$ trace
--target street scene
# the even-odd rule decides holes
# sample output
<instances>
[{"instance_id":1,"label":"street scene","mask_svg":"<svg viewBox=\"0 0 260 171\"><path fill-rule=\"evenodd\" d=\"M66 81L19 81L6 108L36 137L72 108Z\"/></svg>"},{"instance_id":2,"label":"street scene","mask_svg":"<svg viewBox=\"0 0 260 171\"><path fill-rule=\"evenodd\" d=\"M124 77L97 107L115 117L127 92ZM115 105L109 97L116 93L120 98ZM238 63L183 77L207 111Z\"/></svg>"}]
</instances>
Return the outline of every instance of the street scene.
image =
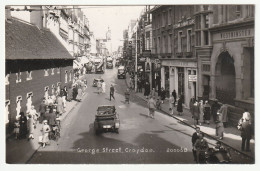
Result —
<instances>
[{"instance_id":1,"label":"street scene","mask_svg":"<svg viewBox=\"0 0 260 171\"><path fill-rule=\"evenodd\" d=\"M11 164L221 164L255 164L254 51L254 29L255 5L176 5L112 6L33 6L5 6L5 59L6 63L5 80L6 163Z\"/></svg>"}]
</instances>

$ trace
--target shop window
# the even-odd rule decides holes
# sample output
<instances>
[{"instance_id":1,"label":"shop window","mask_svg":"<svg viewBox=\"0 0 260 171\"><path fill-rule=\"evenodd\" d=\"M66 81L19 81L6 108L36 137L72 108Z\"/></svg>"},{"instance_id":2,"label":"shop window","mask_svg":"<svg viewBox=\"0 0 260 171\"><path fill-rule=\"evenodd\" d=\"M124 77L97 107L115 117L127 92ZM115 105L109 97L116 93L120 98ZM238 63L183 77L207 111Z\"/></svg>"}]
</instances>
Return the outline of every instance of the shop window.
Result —
<instances>
[{"instance_id":1,"label":"shop window","mask_svg":"<svg viewBox=\"0 0 260 171\"><path fill-rule=\"evenodd\" d=\"M16 84L17 83L21 82L21 72L17 72L19 73L16 73L16 78L17 76L16 80Z\"/></svg>"},{"instance_id":2,"label":"shop window","mask_svg":"<svg viewBox=\"0 0 260 171\"><path fill-rule=\"evenodd\" d=\"M48 74L49 69L44 69L44 76L49 76L49 72Z\"/></svg>"},{"instance_id":3,"label":"shop window","mask_svg":"<svg viewBox=\"0 0 260 171\"><path fill-rule=\"evenodd\" d=\"M27 76L26 80L32 80L32 71L27 71Z\"/></svg>"},{"instance_id":4,"label":"shop window","mask_svg":"<svg viewBox=\"0 0 260 171\"><path fill-rule=\"evenodd\" d=\"M8 85L9 84L9 80L10 74L6 74L5 79L5 85Z\"/></svg>"},{"instance_id":5,"label":"shop window","mask_svg":"<svg viewBox=\"0 0 260 171\"><path fill-rule=\"evenodd\" d=\"M57 74L60 74L60 67L58 67L57 70Z\"/></svg>"},{"instance_id":6,"label":"shop window","mask_svg":"<svg viewBox=\"0 0 260 171\"><path fill-rule=\"evenodd\" d=\"M191 30L187 30L187 52L191 52L191 38L192 40L191 35Z\"/></svg>"},{"instance_id":7,"label":"shop window","mask_svg":"<svg viewBox=\"0 0 260 171\"><path fill-rule=\"evenodd\" d=\"M178 33L178 52L182 52L182 31L181 31L179 32Z\"/></svg>"},{"instance_id":8,"label":"shop window","mask_svg":"<svg viewBox=\"0 0 260 171\"><path fill-rule=\"evenodd\" d=\"M54 68L51 68L51 75L54 75Z\"/></svg>"}]
</instances>

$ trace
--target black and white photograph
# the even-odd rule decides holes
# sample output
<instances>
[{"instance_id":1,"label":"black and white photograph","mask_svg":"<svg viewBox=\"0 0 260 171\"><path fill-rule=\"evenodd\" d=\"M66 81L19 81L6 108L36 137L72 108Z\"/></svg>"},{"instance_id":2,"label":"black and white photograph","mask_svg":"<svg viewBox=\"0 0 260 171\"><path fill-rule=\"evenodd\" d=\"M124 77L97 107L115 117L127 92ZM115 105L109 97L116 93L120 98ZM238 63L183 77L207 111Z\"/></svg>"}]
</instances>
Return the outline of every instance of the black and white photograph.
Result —
<instances>
[{"instance_id":1,"label":"black and white photograph","mask_svg":"<svg viewBox=\"0 0 260 171\"><path fill-rule=\"evenodd\" d=\"M204 166L211 164L244 165L252 166L256 164L256 136L255 83L256 79L255 74L255 20L257 5L252 3L236 4L232 1L228 4L213 4L175 4L171 2L164 4L84 4L84 0L81 4L62 4L62 0L55 4L32 4L24 2L20 4L17 0L17 4L4 4L4 39L3 60L5 67L5 87L2 92L5 103L5 111L2 116L5 123L4 131L5 161L6 165L27 164L143 164L173 164Z\"/></svg>"}]
</instances>

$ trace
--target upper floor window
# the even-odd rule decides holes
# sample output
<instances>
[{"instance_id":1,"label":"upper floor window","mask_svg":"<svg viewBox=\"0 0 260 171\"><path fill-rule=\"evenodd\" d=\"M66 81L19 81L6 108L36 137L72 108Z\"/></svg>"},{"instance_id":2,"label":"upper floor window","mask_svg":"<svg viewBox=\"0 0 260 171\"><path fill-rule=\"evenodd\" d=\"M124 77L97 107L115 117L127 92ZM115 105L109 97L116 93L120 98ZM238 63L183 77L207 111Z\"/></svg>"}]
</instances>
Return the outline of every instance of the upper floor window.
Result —
<instances>
[{"instance_id":1,"label":"upper floor window","mask_svg":"<svg viewBox=\"0 0 260 171\"><path fill-rule=\"evenodd\" d=\"M9 84L9 80L10 74L6 74L5 79L5 85L8 85Z\"/></svg>"},{"instance_id":2,"label":"upper floor window","mask_svg":"<svg viewBox=\"0 0 260 171\"><path fill-rule=\"evenodd\" d=\"M49 69L44 69L44 76L49 76L49 72L48 74Z\"/></svg>"},{"instance_id":3,"label":"upper floor window","mask_svg":"<svg viewBox=\"0 0 260 171\"><path fill-rule=\"evenodd\" d=\"M32 71L27 71L27 76L26 80L32 80Z\"/></svg>"},{"instance_id":4,"label":"upper floor window","mask_svg":"<svg viewBox=\"0 0 260 171\"><path fill-rule=\"evenodd\" d=\"M208 28L209 26L209 15L207 14L203 16L204 18L204 28Z\"/></svg>"},{"instance_id":5,"label":"upper floor window","mask_svg":"<svg viewBox=\"0 0 260 171\"><path fill-rule=\"evenodd\" d=\"M54 68L51 68L51 75L54 75Z\"/></svg>"},{"instance_id":6,"label":"upper floor window","mask_svg":"<svg viewBox=\"0 0 260 171\"><path fill-rule=\"evenodd\" d=\"M68 71L66 69L65 74L65 83L67 83L68 79Z\"/></svg>"},{"instance_id":7,"label":"upper floor window","mask_svg":"<svg viewBox=\"0 0 260 171\"><path fill-rule=\"evenodd\" d=\"M237 5L236 8L236 16L239 18L241 15L241 5Z\"/></svg>"},{"instance_id":8,"label":"upper floor window","mask_svg":"<svg viewBox=\"0 0 260 171\"><path fill-rule=\"evenodd\" d=\"M172 15L172 11L173 10L169 9L168 16L168 25L172 24L171 23Z\"/></svg>"},{"instance_id":9,"label":"upper floor window","mask_svg":"<svg viewBox=\"0 0 260 171\"><path fill-rule=\"evenodd\" d=\"M168 39L168 53L169 53L173 52L171 51L172 41L172 34L169 34Z\"/></svg>"},{"instance_id":10,"label":"upper floor window","mask_svg":"<svg viewBox=\"0 0 260 171\"><path fill-rule=\"evenodd\" d=\"M191 52L191 38L192 40L191 34L191 30L187 30L187 52Z\"/></svg>"},{"instance_id":11,"label":"upper floor window","mask_svg":"<svg viewBox=\"0 0 260 171\"><path fill-rule=\"evenodd\" d=\"M60 67L58 67L57 70L57 74L60 74Z\"/></svg>"},{"instance_id":12,"label":"upper floor window","mask_svg":"<svg viewBox=\"0 0 260 171\"><path fill-rule=\"evenodd\" d=\"M72 81L72 69L69 74L69 81Z\"/></svg>"},{"instance_id":13,"label":"upper floor window","mask_svg":"<svg viewBox=\"0 0 260 171\"><path fill-rule=\"evenodd\" d=\"M22 81L21 78L21 72L19 72L17 73L16 74L17 79L16 77L16 83L18 83Z\"/></svg>"},{"instance_id":14,"label":"upper floor window","mask_svg":"<svg viewBox=\"0 0 260 171\"><path fill-rule=\"evenodd\" d=\"M179 31L178 34L178 52L182 52L182 31Z\"/></svg>"}]
</instances>

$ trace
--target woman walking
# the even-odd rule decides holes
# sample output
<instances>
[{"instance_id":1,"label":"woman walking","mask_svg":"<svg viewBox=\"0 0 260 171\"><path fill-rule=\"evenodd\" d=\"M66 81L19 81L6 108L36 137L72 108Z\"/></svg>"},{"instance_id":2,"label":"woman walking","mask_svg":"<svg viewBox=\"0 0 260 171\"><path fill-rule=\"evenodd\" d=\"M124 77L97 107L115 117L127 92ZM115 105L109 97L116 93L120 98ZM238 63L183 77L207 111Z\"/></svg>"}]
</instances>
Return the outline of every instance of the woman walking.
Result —
<instances>
[{"instance_id":1,"label":"woman walking","mask_svg":"<svg viewBox=\"0 0 260 171\"><path fill-rule=\"evenodd\" d=\"M34 128L35 124L33 118L31 117L33 116L29 114L28 117L29 118L27 122L29 124L27 124L29 133L28 142L30 139L34 139L33 132L34 134Z\"/></svg>"},{"instance_id":2,"label":"woman walking","mask_svg":"<svg viewBox=\"0 0 260 171\"><path fill-rule=\"evenodd\" d=\"M64 112L63 105L63 100L60 95L58 95L57 100L57 111L60 115Z\"/></svg>"},{"instance_id":3,"label":"woman walking","mask_svg":"<svg viewBox=\"0 0 260 171\"><path fill-rule=\"evenodd\" d=\"M50 128L48 124L48 121L46 120L44 120L43 123L44 124L42 129L43 133L43 137L42 142L43 143L42 145L43 149L46 145L47 144L49 144L49 133L51 129Z\"/></svg>"},{"instance_id":4,"label":"woman walking","mask_svg":"<svg viewBox=\"0 0 260 171\"><path fill-rule=\"evenodd\" d=\"M181 116L183 111L182 100L180 96L177 103L177 109L178 115L180 115Z\"/></svg>"},{"instance_id":5,"label":"woman walking","mask_svg":"<svg viewBox=\"0 0 260 171\"><path fill-rule=\"evenodd\" d=\"M193 112L194 124L195 126L199 124L201 125L201 123L199 123L200 117L200 110L199 103L196 101L198 100L196 100L193 106Z\"/></svg>"},{"instance_id":6,"label":"woman walking","mask_svg":"<svg viewBox=\"0 0 260 171\"><path fill-rule=\"evenodd\" d=\"M20 112L20 118L19 122L20 126L20 138L26 138L27 132L27 118L24 113L25 112Z\"/></svg>"},{"instance_id":7,"label":"woman walking","mask_svg":"<svg viewBox=\"0 0 260 171\"><path fill-rule=\"evenodd\" d=\"M81 86L79 86L78 90L78 94L76 98L77 101L81 102L82 98L82 94L83 94Z\"/></svg>"}]
</instances>

